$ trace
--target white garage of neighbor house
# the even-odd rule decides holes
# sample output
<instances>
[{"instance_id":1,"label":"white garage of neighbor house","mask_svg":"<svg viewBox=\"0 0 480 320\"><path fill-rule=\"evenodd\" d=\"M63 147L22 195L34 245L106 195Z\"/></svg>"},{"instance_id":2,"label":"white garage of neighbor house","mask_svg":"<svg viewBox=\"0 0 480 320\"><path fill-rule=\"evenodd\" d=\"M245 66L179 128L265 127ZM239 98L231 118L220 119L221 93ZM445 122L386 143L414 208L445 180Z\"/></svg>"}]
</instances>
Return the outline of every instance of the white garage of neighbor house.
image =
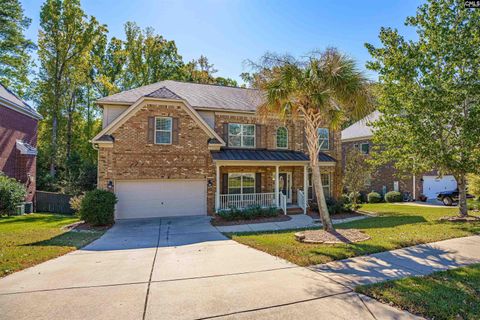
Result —
<instances>
[{"instance_id":1,"label":"white garage of neighbor house","mask_svg":"<svg viewBox=\"0 0 480 320\"><path fill-rule=\"evenodd\" d=\"M165 179L163 180L132 180L116 181L116 186L115 190L118 200L116 207L115 216L116 219L150 218L157 217L197 215L207 215L206 192L206 186L207 184L205 180L183 180Z\"/></svg>"},{"instance_id":2,"label":"white garage of neighbor house","mask_svg":"<svg viewBox=\"0 0 480 320\"><path fill-rule=\"evenodd\" d=\"M457 183L454 177L450 175L440 177L432 175L430 176L423 176L423 194L429 199L436 199L437 195L439 192L455 190L457 187Z\"/></svg>"}]
</instances>

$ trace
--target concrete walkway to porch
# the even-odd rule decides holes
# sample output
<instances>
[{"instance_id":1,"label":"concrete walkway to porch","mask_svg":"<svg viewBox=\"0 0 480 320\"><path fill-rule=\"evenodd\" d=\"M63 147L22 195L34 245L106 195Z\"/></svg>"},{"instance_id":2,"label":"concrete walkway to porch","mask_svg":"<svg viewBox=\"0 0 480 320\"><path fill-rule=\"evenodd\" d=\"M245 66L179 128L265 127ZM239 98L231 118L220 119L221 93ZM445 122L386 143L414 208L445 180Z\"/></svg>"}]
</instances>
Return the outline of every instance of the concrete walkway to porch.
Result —
<instances>
[{"instance_id":1,"label":"concrete walkway to porch","mask_svg":"<svg viewBox=\"0 0 480 320\"><path fill-rule=\"evenodd\" d=\"M299 229L319 227L322 225L318 220L315 220L309 216L304 214L299 214L297 215L290 215L291 219L287 221L260 223L245 224L228 226L216 226L217 230L223 233L236 233L249 232L272 231L284 230ZM356 217L341 219L333 219L333 223L336 224L368 218L368 216L360 216Z\"/></svg>"}]
</instances>

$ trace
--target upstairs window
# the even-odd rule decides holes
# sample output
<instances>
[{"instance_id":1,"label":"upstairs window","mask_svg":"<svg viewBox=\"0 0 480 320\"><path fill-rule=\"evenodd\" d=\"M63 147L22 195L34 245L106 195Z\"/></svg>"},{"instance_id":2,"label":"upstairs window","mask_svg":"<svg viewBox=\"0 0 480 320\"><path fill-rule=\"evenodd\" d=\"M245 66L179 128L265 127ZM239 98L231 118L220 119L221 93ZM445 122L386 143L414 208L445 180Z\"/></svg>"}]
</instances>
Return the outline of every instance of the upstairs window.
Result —
<instances>
[{"instance_id":1,"label":"upstairs window","mask_svg":"<svg viewBox=\"0 0 480 320\"><path fill-rule=\"evenodd\" d=\"M288 147L288 131L286 127L279 127L277 130L276 136L276 140L277 148L280 149L287 149Z\"/></svg>"},{"instance_id":2,"label":"upstairs window","mask_svg":"<svg viewBox=\"0 0 480 320\"><path fill-rule=\"evenodd\" d=\"M158 117L156 118L155 119L155 144L171 144L172 142L172 118L170 117Z\"/></svg>"},{"instance_id":3,"label":"upstairs window","mask_svg":"<svg viewBox=\"0 0 480 320\"><path fill-rule=\"evenodd\" d=\"M358 144L354 144L354 147L360 151L360 153L367 155L369 154L369 143L362 143Z\"/></svg>"},{"instance_id":4,"label":"upstairs window","mask_svg":"<svg viewBox=\"0 0 480 320\"><path fill-rule=\"evenodd\" d=\"M319 142L320 150L328 150L330 149L329 142L329 129L327 128L319 128L318 130Z\"/></svg>"},{"instance_id":5,"label":"upstairs window","mask_svg":"<svg viewBox=\"0 0 480 320\"><path fill-rule=\"evenodd\" d=\"M251 148L255 148L255 124L234 124L232 123L228 125L228 143L229 147Z\"/></svg>"}]
</instances>

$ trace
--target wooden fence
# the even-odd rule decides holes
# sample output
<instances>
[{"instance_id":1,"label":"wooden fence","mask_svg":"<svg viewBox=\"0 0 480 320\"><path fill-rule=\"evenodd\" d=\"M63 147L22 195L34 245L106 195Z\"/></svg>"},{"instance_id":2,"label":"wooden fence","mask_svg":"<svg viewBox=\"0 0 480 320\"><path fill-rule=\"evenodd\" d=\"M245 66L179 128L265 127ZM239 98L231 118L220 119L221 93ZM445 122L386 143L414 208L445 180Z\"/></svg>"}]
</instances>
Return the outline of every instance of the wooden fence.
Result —
<instances>
[{"instance_id":1,"label":"wooden fence","mask_svg":"<svg viewBox=\"0 0 480 320\"><path fill-rule=\"evenodd\" d=\"M66 214L73 214L74 212L70 206L69 202L72 197L71 195L50 192L40 191L36 191L35 200L35 208L36 212L48 212Z\"/></svg>"}]
</instances>

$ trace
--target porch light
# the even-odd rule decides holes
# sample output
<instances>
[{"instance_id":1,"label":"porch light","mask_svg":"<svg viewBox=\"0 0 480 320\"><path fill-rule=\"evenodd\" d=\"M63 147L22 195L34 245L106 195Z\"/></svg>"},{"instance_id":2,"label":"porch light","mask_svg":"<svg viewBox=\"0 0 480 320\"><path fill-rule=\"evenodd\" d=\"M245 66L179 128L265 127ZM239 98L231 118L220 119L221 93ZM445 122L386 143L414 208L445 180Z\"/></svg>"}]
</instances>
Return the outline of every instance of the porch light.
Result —
<instances>
[{"instance_id":1,"label":"porch light","mask_svg":"<svg viewBox=\"0 0 480 320\"><path fill-rule=\"evenodd\" d=\"M112 181L110 179L107 184L107 188L110 190L112 190L114 186Z\"/></svg>"},{"instance_id":2,"label":"porch light","mask_svg":"<svg viewBox=\"0 0 480 320\"><path fill-rule=\"evenodd\" d=\"M213 183L212 179L208 179L207 182L207 187L209 188L213 187Z\"/></svg>"}]
</instances>

